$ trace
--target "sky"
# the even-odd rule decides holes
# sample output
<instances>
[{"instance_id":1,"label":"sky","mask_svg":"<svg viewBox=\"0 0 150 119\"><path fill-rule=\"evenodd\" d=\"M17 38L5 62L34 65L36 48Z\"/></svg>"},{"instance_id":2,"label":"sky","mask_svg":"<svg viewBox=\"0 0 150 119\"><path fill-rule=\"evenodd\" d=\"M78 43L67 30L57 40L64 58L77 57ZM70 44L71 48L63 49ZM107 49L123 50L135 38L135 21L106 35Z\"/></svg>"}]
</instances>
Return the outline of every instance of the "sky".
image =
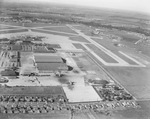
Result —
<instances>
[{"instance_id":1,"label":"sky","mask_svg":"<svg viewBox=\"0 0 150 119\"><path fill-rule=\"evenodd\" d=\"M124 10L136 11L141 12L150 13L150 0L13 0L14 1L29 2L33 1L38 2L51 2L56 3L71 4L76 5L89 6L94 7L105 8L109 8ZM6 0L1 0L4 1ZM8 0L11 1L12 1L12 0Z\"/></svg>"}]
</instances>

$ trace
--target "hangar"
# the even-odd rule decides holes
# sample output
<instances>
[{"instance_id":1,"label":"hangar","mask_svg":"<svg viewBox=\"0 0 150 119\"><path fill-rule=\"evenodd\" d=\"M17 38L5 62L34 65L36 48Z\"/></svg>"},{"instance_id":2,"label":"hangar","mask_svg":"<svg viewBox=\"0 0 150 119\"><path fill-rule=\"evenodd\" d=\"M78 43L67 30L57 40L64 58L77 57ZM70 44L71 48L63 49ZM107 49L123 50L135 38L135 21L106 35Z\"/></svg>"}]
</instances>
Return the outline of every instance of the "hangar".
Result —
<instances>
[{"instance_id":1,"label":"hangar","mask_svg":"<svg viewBox=\"0 0 150 119\"><path fill-rule=\"evenodd\" d=\"M34 57L35 59L35 65L37 68L40 74L41 73L55 72L59 71L59 72L63 71L67 71L68 69L67 65L65 64L60 56L56 55L47 55L43 54L37 55L36 53Z\"/></svg>"},{"instance_id":2,"label":"hangar","mask_svg":"<svg viewBox=\"0 0 150 119\"><path fill-rule=\"evenodd\" d=\"M48 55L42 54L44 55L40 54L41 55L36 54L34 55L35 59L35 62L38 63L63 63L63 61L61 57L57 55Z\"/></svg>"},{"instance_id":3,"label":"hangar","mask_svg":"<svg viewBox=\"0 0 150 119\"><path fill-rule=\"evenodd\" d=\"M64 63L37 63L37 68L39 71L40 72L48 72L61 71L67 71L68 69L67 65Z\"/></svg>"}]
</instances>

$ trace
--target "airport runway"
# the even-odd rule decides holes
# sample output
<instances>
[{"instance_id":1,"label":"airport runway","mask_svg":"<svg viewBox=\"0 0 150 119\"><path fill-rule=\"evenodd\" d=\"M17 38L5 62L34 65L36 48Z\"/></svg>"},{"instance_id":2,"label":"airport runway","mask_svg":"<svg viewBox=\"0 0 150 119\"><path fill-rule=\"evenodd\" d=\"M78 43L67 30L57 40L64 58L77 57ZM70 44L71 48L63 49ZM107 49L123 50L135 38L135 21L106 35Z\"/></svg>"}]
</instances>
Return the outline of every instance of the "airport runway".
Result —
<instances>
[{"instance_id":1,"label":"airport runway","mask_svg":"<svg viewBox=\"0 0 150 119\"><path fill-rule=\"evenodd\" d=\"M97 55L95 53L84 45L84 48L85 46L87 50L91 52L92 51L92 54L100 61L105 65L108 66L122 66L137 67L146 67L146 66L136 60L132 58L126 54L122 52L120 53L122 54L126 57L137 63L137 65L132 65L125 61L115 54L109 50L107 49L103 46L99 44L93 40L88 36L83 33L79 30L74 28L73 26L69 25L67 25L68 27L76 32L81 36L87 40L91 43L93 44L106 54L110 56L112 58L118 62L116 63L109 63L104 60Z\"/></svg>"}]
</instances>

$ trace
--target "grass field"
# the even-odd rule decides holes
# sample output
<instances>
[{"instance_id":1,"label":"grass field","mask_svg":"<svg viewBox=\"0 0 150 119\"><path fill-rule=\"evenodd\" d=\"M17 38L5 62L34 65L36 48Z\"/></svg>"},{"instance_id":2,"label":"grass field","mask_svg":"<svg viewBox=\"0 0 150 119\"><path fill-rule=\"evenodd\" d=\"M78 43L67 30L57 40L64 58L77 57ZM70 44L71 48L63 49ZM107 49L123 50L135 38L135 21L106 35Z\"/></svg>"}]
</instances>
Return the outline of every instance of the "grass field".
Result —
<instances>
[{"instance_id":1,"label":"grass field","mask_svg":"<svg viewBox=\"0 0 150 119\"><path fill-rule=\"evenodd\" d=\"M62 24L55 24L41 23L24 23L24 27L41 27L54 26L65 26Z\"/></svg>"},{"instance_id":2,"label":"grass field","mask_svg":"<svg viewBox=\"0 0 150 119\"><path fill-rule=\"evenodd\" d=\"M53 48L60 48L62 47L58 44L49 44L48 47Z\"/></svg>"},{"instance_id":3,"label":"grass field","mask_svg":"<svg viewBox=\"0 0 150 119\"><path fill-rule=\"evenodd\" d=\"M150 97L149 92L150 94L150 86L149 88L150 82L149 78L150 76L150 72L149 74L150 69L148 68L140 68L124 67L104 67L117 81L125 87L125 89L127 89L132 95L138 99L149 99Z\"/></svg>"},{"instance_id":4,"label":"grass field","mask_svg":"<svg viewBox=\"0 0 150 119\"><path fill-rule=\"evenodd\" d=\"M114 46L114 43L110 41L112 40L107 38L102 39L94 38L90 38L99 44L103 46L112 51L117 51L121 48Z\"/></svg>"},{"instance_id":5,"label":"grass field","mask_svg":"<svg viewBox=\"0 0 150 119\"><path fill-rule=\"evenodd\" d=\"M115 54L125 61L131 65L139 65L137 63L123 55L117 51L112 52Z\"/></svg>"},{"instance_id":6,"label":"grass field","mask_svg":"<svg viewBox=\"0 0 150 119\"><path fill-rule=\"evenodd\" d=\"M125 34L124 36L122 35L121 34L122 40L123 40L134 43L138 41L139 39L140 41L140 38L136 38L136 37L129 36Z\"/></svg>"},{"instance_id":7,"label":"grass field","mask_svg":"<svg viewBox=\"0 0 150 119\"><path fill-rule=\"evenodd\" d=\"M135 48L134 49L138 52L141 51L141 53L150 57L150 46L148 45L146 45L142 43L136 44L136 45L132 43L126 41L122 41L122 45L123 44L127 46L131 49Z\"/></svg>"},{"instance_id":8,"label":"grass field","mask_svg":"<svg viewBox=\"0 0 150 119\"><path fill-rule=\"evenodd\" d=\"M82 44L78 43L73 43L74 46L78 49L86 50L86 49Z\"/></svg>"},{"instance_id":9,"label":"grass field","mask_svg":"<svg viewBox=\"0 0 150 119\"><path fill-rule=\"evenodd\" d=\"M83 54L78 57L72 57L76 62L79 68L80 66L81 70L89 71L93 71L93 74L87 73L87 76L86 74L85 79L91 79L95 80L96 78L103 79L109 81L112 79L103 71L104 70L100 68L93 60L93 59L90 58L88 54L87 56L87 53L81 53Z\"/></svg>"},{"instance_id":10,"label":"grass field","mask_svg":"<svg viewBox=\"0 0 150 119\"><path fill-rule=\"evenodd\" d=\"M150 57L150 46L148 45L139 44L135 46L137 51L142 51L142 53Z\"/></svg>"},{"instance_id":11,"label":"grass field","mask_svg":"<svg viewBox=\"0 0 150 119\"><path fill-rule=\"evenodd\" d=\"M0 24L8 25L17 26L22 26L22 23L9 22L4 22L6 23L0 22Z\"/></svg>"},{"instance_id":12,"label":"grass field","mask_svg":"<svg viewBox=\"0 0 150 119\"><path fill-rule=\"evenodd\" d=\"M7 26L1 25L0 23L0 29L2 30L3 29L7 29Z\"/></svg>"},{"instance_id":13,"label":"grass field","mask_svg":"<svg viewBox=\"0 0 150 119\"><path fill-rule=\"evenodd\" d=\"M115 45L113 43L108 40L110 39L100 39L92 38L92 39L101 45L102 45L108 49L121 58L127 62L132 65L137 65L137 63L136 63L123 55L117 51L122 50L120 47L113 46Z\"/></svg>"},{"instance_id":14,"label":"grass field","mask_svg":"<svg viewBox=\"0 0 150 119\"><path fill-rule=\"evenodd\" d=\"M119 63L117 61L112 58L104 52L94 45L92 44L86 44L87 48L88 47L92 50L100 57L106 62L109 63Z\"/></svg>"},{"instance_id":15,"label":"grass field","mask_svg":"<svg viewBox=\"0 0 150 119\"><path fill-rule=\"evenodd\" d=\"M74 36L76 37L71 37L69 38L70 40L79 42L90 43L89 41L88 41L84 38L80 36Z\"/></svg>"},{"instance_id":16,"label":"grass field","mask_svg":"<svg viewBox=\"0 0 150 119\"><path fill-rule=\"evenodd\" d=\"M23 32L27 32L29 30L25 29L15 29L17 30L13 29L15 30L10 30L0 31L0 34L4 34L13 33Z\"/></svg>"},{"instance_id":17,"label":"grass field","mask_svg":"<svg viewBox=\"0 0 150 119\"><path fill-rule=\"evenodd\" d=\"M122 40L132 43L138 42L137 41L141 39L137 36L132 34L125 33L127 32L112 30L108 30L103 32L105 34L109 34L107 35L113 34L121 37L122 39ZM79 25L81 26L76 26L74 27L80 30L85 34L89 36L93 36L92 33L92 28L88 27L84 25ZM98 37L102 36L99 34L97 35L93 35L97 37Z\"/></svg>"},{"instance_id":18,"label":"grass field","mask_svg":"<svg viewBox=\"0 0 150 119\"><path fill-rule=\"evenodd\" d=\"M38 87L40 86L33 86L21 87L17 86L19 87L0 87L0 94L13 95L64 95L65 97L62 87L58 86L48 86L40 87L42 86Z\"/></svg>"},{"instance_id":19,"label":"grass field","mask_svg":"<svg viewBox=\"0 0 150 119\"><path fill-rule=\"evenodd\" d=\"M87 51L86 52L89 56L89 57L98 63L98 64L102 65L104 64L100 62L97 58L93 56L93 54Z\"/></svg>"},{"instance_id":20,"label":"grass field","mask_svg":"<svg viewBox=\"0 0 150 119\"><path fill-rule=\"evenodd\" d=\"M65 111L67 112L60 111L56 112L57 111L47 114L40 114L42 113L38 114L0 114L0 119L70 119L70 112L68 111L69 112Z\"/></svg>"},{"instance_id":21,"label":"grass field","mask_svg":"<svg viewBox=\"0 0 150 119\"><path fill-rule=\"evenodd\" d=\"M7 29L15 29L15 27L7 26L6 26L2 24L0 24L0 30Z\"/></svg>"},{"instance_id":22,"label":"grass field","mask_svg":"<svg viewBox=\"0 0 150 119\"><path fill-rule=\"evenodd\" d=\"M65 26L61 27L62 26L58 27L49 27L43 28L41 29L48 30L56 31L68 33L77 34L77 33L69 28L70 27Z\"/></svg>"},{"instance_id":23,"label":"grass field","mask_svg":"<svg viewBox=\"0 0 150 119\"><path fill-rule=\"evenodd\" d=\"M89 27L84 25L79 25L81 26L75 26L73 27L79 30L85 34L85 35L89 36L93 36L92 31L93 31L92 28ZM93 35L97 37L99 36L97 35Z\"/></svg>"},{"instance_id":24,"label":"grass field","mask_svg":"<svg viewBox=\"0 0 150 119\"><path fill-rule=\"evenodd\" d=\"M36 32L44 33L49 34L58 35L72 37L70 36L75 36L70 34L64 33L60 33L53 31L45 31L38 29L31 29L31 31Z\"/></svg>"},{"instance_id":25,"label":"grass field","mask_svg":"<svg viewBox=\"0 0 150 119\"><path fill-rule=\"evenodd\" d=\"M9 27L5 26L0 26L0 30L13 29L19 28L17 27L11 27L7 26Z\"/></svg>"},{"instance_id":26,"label":"grass field","mask_svg":"<svg viewBox=\"0 0 150 119\"><path fill-rule=\"evenodd\" d=\"M81 26L74 26L74 28L75 28L82 31L86 30L90 31L92 29L90 27L83 25L79 25Z\"/></svg>"},{"instance_id":27,"label":"grass field","mask_svg":"<svg viewBox=\"0 0 150 119\"><path fill-rule=\"evenodd\" d=\"M150 83L149 79L150 75L149 73L150 69L148 68L144 69L146 68L142 68L126 67L109 67L102 65L102 63L97 59L89 52L86 53L99 64L103 66L106 71L112 76L113 76L115 80L120 83L123 87L129 91L129 93L131 93L135 98L140 99L149 99L150 97L149 93L150 91L150 86L149 88Z\"/></svg>"},{"instance_id":28,"label":"grass field","mask_svg":"<svg viewBox=\"0 0 150 119\"><path fill-rule=\"evenodd\" d=\"M129 34L123 31L116 31L110 30L105 33L109 34L113 34L121 37L123 41L124 40L132 43L138 42L136 41L140 40L140 37L137 36L133 34Z\"/></svg>"}]
</instances>

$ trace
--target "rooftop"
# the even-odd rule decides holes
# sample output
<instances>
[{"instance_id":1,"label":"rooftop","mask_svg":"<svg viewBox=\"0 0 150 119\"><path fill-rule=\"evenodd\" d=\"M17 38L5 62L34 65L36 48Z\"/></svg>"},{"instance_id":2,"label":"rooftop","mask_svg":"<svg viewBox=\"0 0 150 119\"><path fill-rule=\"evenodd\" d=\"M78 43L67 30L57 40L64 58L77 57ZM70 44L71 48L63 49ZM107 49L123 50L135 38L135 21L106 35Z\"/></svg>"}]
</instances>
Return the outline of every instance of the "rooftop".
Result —
<instances>
[{"instance_id":1,"label":"rooftop","mask_svg":"<svg viewBox=\"0 0 150 119\"><path fill-rule=\"evenodd\" d=\"M56 55L48 56L44 54L45 55L37 55L33 56L35 57L35 62L38 63L63 63L63 61L61 57Z\"/></svg>"},{"instance_id":2,"label":"rooftop","mask_svg":"<svg viewBox=\"0 0 150 119\"><path fill-rule=\"evenodd\" d=\"M37 67L39 71L51 71L64 70L68 70L68 68L66 64L64 63L37 63Z\"/></svg>"}]
</instances>

